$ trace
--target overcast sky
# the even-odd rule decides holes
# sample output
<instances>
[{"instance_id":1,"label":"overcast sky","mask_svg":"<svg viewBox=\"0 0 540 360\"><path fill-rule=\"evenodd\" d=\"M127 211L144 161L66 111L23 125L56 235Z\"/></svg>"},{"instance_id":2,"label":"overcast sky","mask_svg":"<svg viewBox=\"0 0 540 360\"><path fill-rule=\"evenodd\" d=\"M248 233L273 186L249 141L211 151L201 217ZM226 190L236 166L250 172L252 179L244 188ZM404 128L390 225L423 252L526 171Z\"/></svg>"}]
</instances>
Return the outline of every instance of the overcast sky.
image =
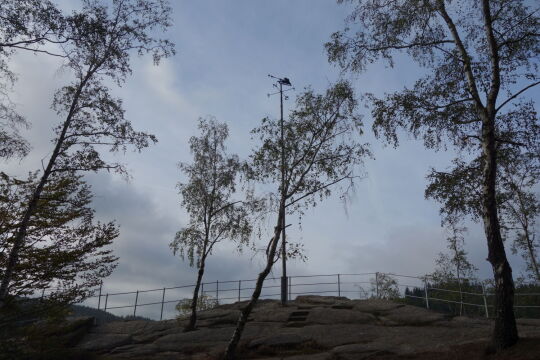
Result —
<instances>
[{"instance_id":1,"label":"overcast sky","mask_svg":"<svg viewBox=\"0 0 540 360\"><path fill-rule=\"evenodd\" d=\"M273 90L268 74L289 77L298 91L309 85L320 92L339 78L339 72L327 62L323 46L332 32L342 29L349 9L330 0L261 1L247 0L223 1L182 1L174 1L174 24L168 36L176 45L177 55L154 67L150 58L133 58L133 75L123 87L114 92L124 100L127 116L136 128L154 133L159 139L158 144L138 154L129 153L121 157L131 171L132 178L129 182L106 172L86 176L94 188L96 216L103 220L117 219L122 233L114 245L121 262L114 274L104 282L107 291L152 288L193 283L196 271L173 255L168 245L188 218L180 206L180 199L175 186L183 178L177 167L178 161L190 161L188 138L196 134L197 118L212 115L230 126L229 150L245 158L256 144L250 140L249 132L264 116L279 117L279 98L265 95ZM445 235L441 227L437 204L424 199L425 177L430 167L444 168L452 157L451 153L426 151L420 142L404 140L398 149L386 148L371 134L371 119L366 109L360 109L365 115L365 141L370 143L376 159L365 164L366 178L358 182L353 200L346 208L336 196L305 214L301 230L295 221L288 232L291 240L305 244L306 262L290 261L289 274L357 273L374 271L419 275L433 271L435 255L446 249ZM21 53L13 59L11 66L19 75L15 96L18 108L34 125L26 134L33 146L32 153L25 160L4 165L12 174L21 174L40 167L39 162L50 155L52 128L59 120L49 108L54 89L66 82L69 76L59 71L56 59ZM220 245L208 261L205 277L206 281L253 278L262 267L262 258L246 250L241 256L230 246ZM371 92L379 95L412 84L420 70L403 57L392 70L375 63L363 74L353 79L359 93ZM480 225L472 225L466 240L470 258L479 269L482 278L491 276L486 245ZM516 275L522 270L522 264L517 257L510 257ZM286 104L286 113L293 103L292 98ZM281 276L277 268L273 275Z\"/></svg>"}]
</instances>

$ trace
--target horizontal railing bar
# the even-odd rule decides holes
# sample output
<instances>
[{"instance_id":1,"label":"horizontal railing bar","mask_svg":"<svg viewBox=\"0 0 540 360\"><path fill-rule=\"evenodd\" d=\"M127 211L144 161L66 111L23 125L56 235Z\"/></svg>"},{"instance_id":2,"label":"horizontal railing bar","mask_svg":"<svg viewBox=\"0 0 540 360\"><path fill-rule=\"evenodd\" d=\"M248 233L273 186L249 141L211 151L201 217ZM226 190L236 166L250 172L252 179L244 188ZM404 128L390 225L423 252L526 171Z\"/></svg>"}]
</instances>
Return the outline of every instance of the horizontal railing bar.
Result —
<instances>
[{"instance_id":1,"label":"horizontal railing bar","mask_svg":"<svg viewBox=\"0 0 540 360\"><path fill-rule=\"evenodd\" d=\"M356 274L352 273L348 274L340 274L337 273L333 274L329 274L309 275L299 275L289 276L292 278L300 278L319 277L337 277L337 275L344 276L359 276L370 275L374 275L377 273L360 273Z\"/></svg>"},{"instance_id":2,"label":"horizontal railing bar","mask_svg":"<svg viewBox=\"0 0 540 360\"><path fill-rule=\"evenodd\" d=\"M441 301L451 303L468 305L473 306L483 307L486 305L482 304L476 304L464 302L449 300L437 298L429 297L430 300Z\"/></svg>"},{"instance_id":3,"label":"horizontal railing bar","mask_svg":"<svg viewBox=\"0 0 540 360\"><path fill-rule=\"evenodd\" d=\"M128 308L132 308L135 306L133 305L127 305L125 306L109 306L108 305L107 310L112 309Z\"/></svg>"},{"instance_id":4,"label":"horizontal railing bar","mask_svg":"<svg viewBox=\"0 0 540 360\"><path fill-rule=\"evenodd\" d=\"M338 283L336 282L333 282L329 283L304 283L300 284L292 283L292 286L304 286L321 285L335 285Z\"/></svg>"},{"instance_id":5,"label":"horizontal railing bar","mask_svg":"<svg viewBox=\"0 0 540 360\"><path fill-rule=\"evenodd\" d=\"M418 285L402 284L397 284L397 286L402 287L406 287L421 288L423 290L424 290L423 285L419 284Z\"/></svg>"},{"instance_id":6,"label":"horizontal railing bar","mask_svg":"<svg viewBox=\"0 0 540 360\"><path fill-rule=\"evenodd\" d=\"M313 294L331 293L336 293L339 291L335 290L331 290L327 291L322 291L306 292L302 292L294 293L296 292L291 292L291 295L296 295Z\"/></svg>"},{"instance_id":7,"label":"horizontal railing bar","mask_svg":"<svg viewBox=\"0 0 540 360\"><path fill-rule=\"evenodd\" d=\"M106 296L110 296L123 295L136 294L137 292L138 291L133 291L131 292L126 292L112 293L108 293L104 295Z\"/></svg>"},{"instance_id":8,"label":"horizontal railing bar","mask_svg":"<svg viewBox=\"0 0 540 360\"><path fill-rule=\"evenodd\" d=\"M432 295L437 295L437 292L460 294L468 296L476 296L491 297L496 294L486 292L478 293L433 287L429 287L431 281L433 285L439 285L429 276L416 276L378 272L364 273L301 275L289 276L289 291L291 296L318 294L358 294L358 298L364 298L373 293L372 289L366 288L365 284L374 285L374 278L368 279L364 277L361 281L355 281L354 277L367 276L376 276L376 274L382 274L393 277L416 279L420 282L415 285L411 284L395 283L396 287L402 295L404 288L419 288L423 289L427 278L428 291L432 291ZM258 279L244 279L242 280L229 280L200 283L204 286L205 292L201 291L201 295L205 294L211 296L219 290L222 294L226 292L238 292L238 296L220 297L218 303L227 303L238 300L242 301L251 298L251 294L245 295L255 289L254 285L247 287L242 287L250 282L254 282ZM101 289L101 295L92 295L85 299L102 299L109 296L133 295L141 293L161 292L165 290L187 289L177 292L177 296L193 290L195 284L152 289L111 293L106 293ZM133 305L115 306L108 306L106 310L122 309L163 304L177 303L183 300L191 300L187 297L177 300L157 301ZM428 296L428 300L471 306L494 308L494 305L478 304ZM281 284L277 283L282 277L265 278L266 286L262 287L262 291L281 288ZM323 289L329 289L329 286L337 286L342 286L336 289L320 291L301 291L300 287L311 287L318 286ZM295 279L304 279L319 278L326 281L311 283L294 283ZM515 297L540 296L540 293L515 293ZM524 309L528 308L537 309L540 305L513 305L517 309ZM261 294L260 298L275 298L281 295L280 293L271 293L267 294ZM405 298L413 298L425 301L425 296L417 296L404 294ZM55 289L51 288L44 291L52 293ZM352 286L359 287L358 291ZM460 284L456 280L455 284Z\"/></svg>"},{"instance_id":9,"label":"horizontal railing bar","mask_svg":"<svg viewBox=\"0 0 540 360\"><path fill-rule=\"evenodd\" d=\"M462 291L445 289L435 288L428 287L428 290L433 290L440 291L457 293L473 295L478 296L484 296L484 294L480 293L473 293Z\"/></svg>"},{"instance_id":10,"label":"horizontal railing bar","mask_svg":"<svg viewBox=\"0 0 540 360\"><path fill-rule=\"evenodd\" d=\"M141 304L137 304L137 307L139 307L151 305L161 304L161 301L157 302L147 303ZM134 305L130 306L133 307L134 307Z\"/></svg>"}]
</instances>

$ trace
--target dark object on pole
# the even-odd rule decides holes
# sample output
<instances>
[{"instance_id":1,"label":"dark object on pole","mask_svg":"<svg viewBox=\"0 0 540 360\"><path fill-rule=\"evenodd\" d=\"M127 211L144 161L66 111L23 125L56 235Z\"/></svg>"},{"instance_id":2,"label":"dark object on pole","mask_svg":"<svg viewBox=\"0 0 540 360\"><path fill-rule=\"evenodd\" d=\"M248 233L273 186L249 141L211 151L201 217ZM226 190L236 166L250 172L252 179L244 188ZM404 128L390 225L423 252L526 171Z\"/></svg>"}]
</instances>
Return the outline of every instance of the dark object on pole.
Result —
<instances>
[{"instance_id":1,"label":"dark object on pole","mask_svg":"<svg viewBox=\"0 0 540 360\"><path fill-rule=\"evenodd\" d=\"M286 77L281 78L270 75L267 76L276 79L279 85L280 103L280 120L281 152L281 183L280 187L281 199L285 196L286 189L285 188L286 166L285 160L284 137L283 101L283 85L288 86L292 86L290 80ZM286 264L286 230L285 232L286 224L286 213L284 207L283 210L283 216L281 225L282 233L282 255L281 253L282 261L281 293L281 301L282 305L286 305L288 296L286 291L288 290ZM281 201L283 208L285 203Z\"/></svg>"},{"instance_id":2,"label":"dark object on pole","mask_svg":"<svg viewBox=\"0 0 540 360\"><path fill-rule=\"evenodd\" d=\"M291 84L289 79L286 77L283 78L278 81L283 85L290 86L292 86L292 84Z\"/></svg>"}]
</instances>

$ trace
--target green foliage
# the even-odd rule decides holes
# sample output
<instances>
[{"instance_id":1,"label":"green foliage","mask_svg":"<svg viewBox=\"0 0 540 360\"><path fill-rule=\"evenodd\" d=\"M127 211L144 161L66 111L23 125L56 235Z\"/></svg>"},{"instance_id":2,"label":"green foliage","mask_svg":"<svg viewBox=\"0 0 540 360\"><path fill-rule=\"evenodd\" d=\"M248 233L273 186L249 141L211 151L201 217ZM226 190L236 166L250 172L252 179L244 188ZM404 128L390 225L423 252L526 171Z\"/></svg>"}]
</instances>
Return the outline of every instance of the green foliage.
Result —
<instances>
[{"instance_id":1,"label":"green foliage","mask_svg":"<svg viewBox=\"0 0 540 360\"><path fill-rule=\"evenodd\" d=\"M461 314L466 316L479 317L486 317L484 298L483 293L485 288L486 300L488 307L488 314L491 319L496 315L493 312L495 299L493 295L494 287L490 284L484 282L484 290L481 282L474 279L461 279L460 284L456 280L440 281L430 281L428 284L429 290L429 308L436 311L451 314L457 316ZM527 284L518 282L515 291L515 306L514 310L517 318L540 318L540 309L536 307L540 298L540 286L533 284ZM425 295L424 288L415 287L411 289L407 288L405 292L405 297L403 301L408 304L421 307L425 307ZM521 306L533 306L527 308Z\"/></svg>"},{"instance_id":2,"label":"green foliage","mask_svg":"<svg viewBox=\"0 0 540 360\"><path fill-rule=\"evenodd\" d=\"M106 83L122 84L131 72L130 58L133 53L140 55L151 54L155 62L174 53L174 47L169 41L154 37L155 30L164 30L170 26L170 8L165 0L133 0L106 2L95 0L84 0L81 8L68 15L58 14L62 21L62 35L65 40L58 49L59 55L65 58L63 68L71 77L72 81L58 90L54 97L52 107L62 119L54 131L53 148L39 180L31 179L15 226L11 225L10 231L11 243L4 249L2 279L0 287L0 306L4 306L5 300L11 288L24 287L10 283L23 279L22 274L36 272L39 276L52 279L59 278L59 285L64 295L66 286L74 292L68 297L75 299L82 291L72 284L73 274L80 271L85 282L95 282L96 276L89 275L85 266L93 261L90 256L98 246L76 243L78 239L91 236L91 231L98 231L96 226L89 227L90 211L82 199L82 213L73 212L71 220L84 220L81 227L75 230L73 234L62 232L61 224L70 220L69 215L65 218L45 218L37 211L47 212L49 204L44 196L47 188L66 178L72 177L82 171L114 170L127 176L124 164L103 160L101 153L105 148L112 152L125 151L130 147L138 151L157 141L153 135L134 130L125 116L121 100L113 97ZM57 253L53 247L36 247L27 236L32 228L39 230L41 225L44 229L42 243L51 240L46 232L58 228L55 241L62 242L63 251ZM113 223L99 228L108 235L96 235L95 244L107 245L117 232ZM31 262L24 266L24 256L30 259L35 258L37 263L51 261L72 265L34 268ZM71 256L83 261L80 267L73 265L72 258L65 256L69 247ZM57 272L50 273L49 269L63 269L67 275ZM88 189L77 193L88 198ZM96 277L103 277L109 273L105 269ZM97 259L107 254L97 251ZM69 242L69 235L76 240ZM63 283L67 277L67 286Z\"/></svg>"},{"instance_id":3,"label":"green foliage","mask_svg":"<svg viewBox=\"0 0 540 360\"><path fill-rule=\"evenodd\" d=\"M19 128L28 126L26 119L15 111L15 105L10 98L12 86L16 80L16 75L9 68L9 59L18 51L30 51L37 53L51 54L43 48L45 44L63 43L66 39L61 36L64 29L64 20L56 6L48 0L4 0L0 9L0 158L23 157L29 152L30 147L26 140L19 134Z\"/></svg>"},{"instance_id":4,"label":"green foliage","mask_svg":"<svg viewBox=\"0 0 540 360\"><path fill-rule=\"evenodd\" d=\"M26 245L21 249L13 277L9 287L9 293L13 301L24 301L25 297L45 294L44 300L48 303L61 305L80 301L91 295L103 278L109 275L116 266L117 259L112 253L110 246L119 233L115 222L104 223L94 222L94 211L89 207L92 199L89 186L79 176L64 173L52 175L43 192L26 232ZM38 180L35 174L30 174L28 180L22 181L0 175L0 253L0 268L5 269L19 223Z\"/></svg>"},{"instance_id":5,"label":"green foliage","mask_svg":"<svg viewBox=\"0 0 540 360\"><path fill-rule=\"evenodd\" d=\"M206 294L201 294L203 295L198 296L197 305L197 311L201 311L208 310L212 309L218 306L219 304L218 300L211 296ZM175 307L178 312L178 318L183 318L187 315L191 314L192 310L191 305L192 307L192 299L186 299L179 300L179 303Z\"/></svg>"},{"instance_id":6,"label":"green foliage","mask_svg":"<svg viewBox=\"0 0 540 360\"><path fill-rule=\"evenodd\" d=\"M344 183L341 194L344 195L358 177L355 173L356 167L362 165L364 158L371 156L367 145L358 142L358 135L362 135L362 118L356 111L357 103L352 87L348 82L342 81L332 86L323 94L318 94L309 89L297 97L295 109L284 123L285 181L284 193L287 211L301 213L303 208L316 206L316 203L331 195L333 186L338 187ZM281 183L281 152L280 121L264 117L260 126L252 130L252 134L260 139L262 145L251 155L247 175L248 179L262 183ZM276 194L272 194L274 202L280 197Z\"/></svg>"},{"instance_id":7,"label":"green foliage","mask_svg":"<svg viewBox=\"0 0 540 360\"><path fill-rule=\"evenodd\" d=\"M497 306L492 342L497 351L514 345L519 337L512 308L514 284L503 241L505 222L501 199L512 192L504 186L505 164L511 164L513 159L525 159L536 167L540 162L540 121L533 101L527 98L527 91L540 85L540 17L533 3L523 0L432 0L360 1L350 0L354 5L345 30L335 33L326 45L329 60L352 72L363 72L371 61L386 60L392 67L394 54L406 52L422 70L419 77L412 86L379 97L367 95L372 105L373 127L376 136L395 146L399 145L399 137L404 133L423 141L426 148L438 151L453 147L458 154L450 169L443 172L433 170L429 176L430 183L425 197L432 197L442 203L443 223L455 218L463 220L466 216L483 222L490 263L496 280Z\"/></svg>"},{"instance_id":8,"label":"green foliage","mask_svg":"<svg viewBox=\"0 0 540 360\"><path fill-rule=\"evenodd\" d=\"M191 267L195 264L200 267L202 262L212 251L215 244L225 239L236 240L240 246L248 244L252 230L249 218L249 203L243 200L234 198L240 169L240 162L237 155L230 155L226 153L225 142L228 136L228 128L226 124L217 122L214 118L201 119L198 124L202 135L190 138L190 146L194 159L193 164L182 163L178 166L186 174L188 182L178 184L182 198L181 204L189 214L190 220L187 226L177 232L175 239L170 245L174 252L178 252L182 258L188 257Z\"/></svg>"},{"instance_id":9,"label":"green foliage","mask_svg":"<svg viewBox=\"0 0 540 360\"><path fill-rule=\"evenodd\" d=\"M0 359L19 360L27 360L70 359L74 360L95 359L96 356L83 350L75 348L74 345L81 340L93 324L92 319L83 319L68 321L57 319L48 319L27 325L13 327L6 332L3 332L0 338Z\"/></svg>"},{"instance_id":10,"label":"green foliage","mask_svg":"<svg viewBox=\"0 0 540 360\"><path fill-rule=\"evenodd\" d=\"M429 277L438 282L449 282L460 281L460 279L475 279L475 276L477 269L467 258L467 253L464 249L464 233L468 230L464 227L460 227L455 221L449 221L446 223L449 234L447 240L449 253L439 253L438 257L436 260L436 268L433 274Z\"/></svg>"},{"instance_id":11,"label":"green foliage","mask_svg":"<svg viewBox=\"0 0 540 360\"><path fill-rule=\"evenodd\" d=\"M390 274L381 273L377 273L377 277L370 279L372 297L380 299L386 299L390 300L400 298L400 293L398 283L394 277Z\"/></svg>"}]
</instances>

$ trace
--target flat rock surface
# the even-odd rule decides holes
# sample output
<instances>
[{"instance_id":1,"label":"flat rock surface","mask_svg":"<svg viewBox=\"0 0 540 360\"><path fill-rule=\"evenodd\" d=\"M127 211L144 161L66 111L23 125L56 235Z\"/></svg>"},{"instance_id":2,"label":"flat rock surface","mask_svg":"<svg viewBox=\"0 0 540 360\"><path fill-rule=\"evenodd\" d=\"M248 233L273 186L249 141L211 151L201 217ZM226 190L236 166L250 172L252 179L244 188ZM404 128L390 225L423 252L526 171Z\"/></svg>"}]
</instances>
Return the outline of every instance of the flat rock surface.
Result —
<instances>
[{"instance_id":1,"label":"flat rock surface","mask_svg":"<svg viewBox=\"0 0 540 360\"><path fill-rule=\"evenodd\" d=\"M256 306L246 326L239 348L239 359L337 360L344 359L453 359L484 358L483 351L491 333L492 321L482 318L451 317L421 308L380 299L352 300L342 297L302 296L283 308L278 301L264 300ZM219 359L232 335L241 309L247 302L219 306L215 309L200 312L198 316L198 329L191 332L182 332L185 319L154 322L141 320L113 322L93 327L77 346L95 353L98 359L151 359L155 360L176 359L204 360ZM519 319L518 325L522 338L530 339L532 345L540 341L540 321L533 319ZM537 353L520 359L540 359L540 345ZM508 359L503 356L495 359Z\"/></svg>"}]
</instances>

